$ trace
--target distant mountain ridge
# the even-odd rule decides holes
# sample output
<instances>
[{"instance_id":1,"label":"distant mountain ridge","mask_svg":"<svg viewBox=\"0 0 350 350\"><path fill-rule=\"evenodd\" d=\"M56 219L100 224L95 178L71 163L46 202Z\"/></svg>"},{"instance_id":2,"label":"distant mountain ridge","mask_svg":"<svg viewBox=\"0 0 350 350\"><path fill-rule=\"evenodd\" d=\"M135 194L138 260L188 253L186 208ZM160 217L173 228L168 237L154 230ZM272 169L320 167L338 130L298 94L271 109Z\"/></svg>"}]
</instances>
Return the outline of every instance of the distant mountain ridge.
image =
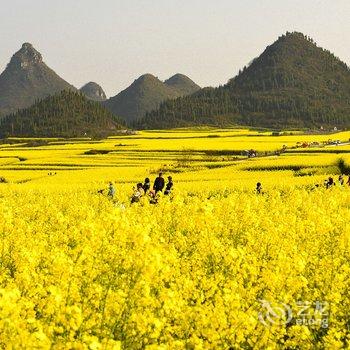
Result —
<instances>
[{"instance_id":1,"label":"distant mountain ridge","mask_svg":"<svg viewBox=\"0 0 350 350\"><path fill-rule=\"evenodd\" d=\"M64 90L55 95L51 95L37 102L29 108L21 110L13 114L3 118L0 122L0 137L6 137L13 136L24 137L104 137L116 134L117 131L125 127L122 122L106 109L98 102L87 99L82 93L70 90Z\"/></svg>"},{"instance_id":2,"label":"distant mountain ridge","mask_svg":"<svg viewBox=\"0 0 350 350\"><path fill-rule=\"evenodd\" d=\"M212 125L216 126L235 125L258 126L279 128L292 127L307 127L316 128L323 126L350 127L350 70L347 65L328 51L318 47L312 39L298 32L288 33L271 45L247 67L225 85L217 88L205 88L189 96L163 102L158 109L148 113L143 119L134 125L139 128L168 128L195 125Z\"/></svg>"},{"instance_id":3,"label":"distant mountain ridge","mask_svg":"<svg viewBox=\"0 0 350 350\"><path fill-rule=\"evenodd\" d=\"M0 76L0 118L10 113L14 113L18 110L31 106L37 100L67 89L75 90L75 88L59 76L43 62L42 55L29 43L24 43L20 50L13 55L10 62L4 71Z\"/></svg>"},{"instance_id":4,"label":"distant mountain ridge","mask_svg":"<svg viewBox=\"0 0 350 350\"><path fill-rule=\"evenodd\" d=\"M215 88L201 88L185 75L177 74L163 82L151 74L146 74L137 79L126 89L107 100L106 95L99 84L91 82L80 88L79 98L69 92L77 92L76 88L60 77L43 62L42 56L30 43L25 43L20 50L13 55L5 70L0 76L0 119L8 115L16 121L11 128L19 126L19 132L31 129L17 118L22 118L32 124L35 135L45 129L53 134L64 127L60 119L50 118L48 112L55 114L55 102L61 114L68 118L80 133L76 120L80 120L86 127L91 117L94 125L90 130L99 129L97 116L104 116L101 120L113 119L112 114L122 118L127 125L142 129L170 128L201 125L224 126L238 125L274 128L289 128L350 127L350 69L346 64L327 50L318 47L312 39L299 32L287 33L276 41L226 84ZM39 126L38 115L29 107L33 105L45 115L45 123L49 121L58 124L44 127ZM64 109L64 97L70 106L79 105L76 119ZM88 102L99 101L100 111L86 103ZM53 100L45 98L49 96L56 96ZM107 111L103 107L109 110L107 118Z\"/></svg>"},{"instance_id":5,"label":"distant mountain ridge","mask_svg":"<svg viewBox=\"0 0 350 350\"><path fill-rule=\"evenodd\" d=\"M96 101L101 102L106 100L107 99L106 95L104 91L100 85L94 82L90 82L86 84L79 90L79 91L83 93L86 97L94 101Z\"/></svg>"},{"instance_id":6,"label":"distant mountain ridge","mask_svg":"<svg viewBox=\"0 0 350 350\"><path fill-rule=\"evenodd\" d=\"M112 113L121 117L128 123L130 123L144 116L146 112L151 111L159 107L160 103L166 100L179 97L193 93L199 90L201 88L187 77L181 74L177 74L163 82L151 74L144 74L136 80L126 89L121 92L117 95L104 102L104 106L109 109Z\"/></svg>"}]
</instances>

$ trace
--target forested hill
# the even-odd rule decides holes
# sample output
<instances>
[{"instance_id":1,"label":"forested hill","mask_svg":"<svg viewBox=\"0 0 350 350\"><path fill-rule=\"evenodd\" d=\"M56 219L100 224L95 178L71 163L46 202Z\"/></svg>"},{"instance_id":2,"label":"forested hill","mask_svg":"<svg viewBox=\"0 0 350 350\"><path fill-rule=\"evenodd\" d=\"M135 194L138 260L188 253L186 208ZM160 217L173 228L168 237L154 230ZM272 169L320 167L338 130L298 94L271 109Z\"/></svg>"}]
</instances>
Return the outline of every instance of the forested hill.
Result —
<instances>
[{"instance_id":1,"label":"forested hill","mask_svg":"<svg viewBox=\"0 0 350 350\"><path fill-rule=\"evenodd\" d=\"M81 93L72 91L62 91L56 95L48 97L40 101L36 102L33 106L6 117L0 121L0 131L1 137L17 136L26 137L85 137L103 137L115 134L119 129L124 128L120 121L110 112L103 107L100 103L89 100Z\"/></svg>"},{"instance_id":2,"label":"forested hill","mask_svg":"<svg viewBox=\"0 0 350 350\"><path fill-rule=\"evenodd\" d=\"M161 103L166 100L186 95L197 91L201 88L187 77L181 74L177 74L164 82L163 82L156 77L150 74L144 74L136 80L126 89L103 103L111 112L119 116L128 123L130 123L139 118L143 117L148 112L158 108Z\"/></svg>"},{"instance_id":3,"label":"forested hill","mask_svg":"<svg viewBox=\"0 0 350 350\"><path fill-rule=\"evenodd\" d=\"M184 96L189 95L199 90L200 90L200 86L199 86L187 76L179 73L178 73L173 76L166 80L165 80L164 84L172 88L177 92L179 96Z\"/></svg>"},{"instance_id":4,"label":"forested hill","mask_svg":"<svg viewBox=\"0 0 350 350\"><path fill-rule=\"evenodd\" d=\"M161 104L160 108L148 114L134 125L139 128L163 128L209 124L218 126L237 124L252 126L275 127L279 128L290 127L350 126L350 71L348 66L328 51L318 47L313 40L300 33L293 32L282 36L273 44L267 47L265 51L225 85L217 88L205 88L190 96L167 101Z\"/></svg>"}]
</instances>

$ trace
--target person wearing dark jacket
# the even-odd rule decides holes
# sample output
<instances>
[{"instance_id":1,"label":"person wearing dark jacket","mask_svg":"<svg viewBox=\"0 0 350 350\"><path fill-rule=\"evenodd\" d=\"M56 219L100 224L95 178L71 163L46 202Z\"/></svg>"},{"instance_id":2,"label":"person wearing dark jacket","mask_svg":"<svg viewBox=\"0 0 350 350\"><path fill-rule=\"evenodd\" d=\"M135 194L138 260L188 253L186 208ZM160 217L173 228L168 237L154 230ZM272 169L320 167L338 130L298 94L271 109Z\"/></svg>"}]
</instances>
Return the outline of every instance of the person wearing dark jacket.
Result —
<instances>
[{"instance_id":1,"label":"person wearing dark jacket","mask_svg":"<svg viewBox=\"0 0 350 350\"><path fill-rule=\"evenodd\" d=\"M165 195L169 195L170 194L173 187L173 183L172 178L170 175L168 178L168 182L166 186L166 189L164 193Z\"/></svg>"},{"instance_id":2,"label":"person wearing dark jacket","mask_svg":"<svg viewBox=\"0 0 350 350\"><path fill-rule=\"evenodd\" d=\"M262 189L262 184L259 182L258 181L256 188L256 193L259 194L263 194Z\"/></svg>"},{"instance_id":3,"label":"person wearing dark jacket","mask_svg":"<svg viewBox=\"0 0 350 350\"><path fill-rule=\"evenodd\" d=\"M328 189L333 188L331 187L335 186L335 183L332 177L329 177L326 187Z\"/></svg>"},{"instance_id":4,"label":"person wearing dark jacket","mask_svg":"<svg viewBox=\"0 0 350 350\"><path fill-rule=\"evenodd\" d=\"M154 190L156 194L163 191L165 184L164 177L163 179L162 173L159 173L159 175L156 179L154 183L153 190Z\"/></svg>"},{"instance_id":5,"label":"person wearing dark jacket","mask_svg":"<svg viewBox=\"0 0 350 350\"><path fill-rule=\"evenodd\" d=\"M150 180L149 178L146 178L144 183L143 185L143 189L145 193L146 195L150 189L151 185Z\"/></svg>"}]
</instances>

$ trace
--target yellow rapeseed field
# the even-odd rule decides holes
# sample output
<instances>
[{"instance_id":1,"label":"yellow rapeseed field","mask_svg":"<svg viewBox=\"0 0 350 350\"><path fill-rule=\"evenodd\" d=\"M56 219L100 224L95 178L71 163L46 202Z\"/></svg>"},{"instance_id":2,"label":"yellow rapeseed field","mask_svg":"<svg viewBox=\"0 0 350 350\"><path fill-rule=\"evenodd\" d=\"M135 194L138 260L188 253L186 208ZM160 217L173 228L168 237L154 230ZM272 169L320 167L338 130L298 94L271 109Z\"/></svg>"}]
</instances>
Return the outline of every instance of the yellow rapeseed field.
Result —
<instances>
[{"instance_id":1,"label":"yellow rapeseed field","mask_svg":"<svg viewBox=\"0 0 350 350\"><path fill-rule=\"evenodd\" d=\"M317 349L348 349L350 342L350 187L339 185L337 179L341 172L347 172L350 159L347 150L350 132L327 135L304 135L300 133L274 136L270 133L245 130L182 129L163 132L151 131L99 141L83 140L11 140L0 147L0 211L0 349ZM135 204L130 203L134 185L149 176L153 181L160 170L173 177L175 185L171 196L162 195L155 206L145 197ZM108 187L109 180L114 183L116 194L112 200L97 191ZM337 184L328 190L322 182L331 175ZM296 147L298 143L319 142L318 147ZM320 144L330 139L342 141L340 146ZM245 151L251 149L257 150L257 157L248 158ZM263 184L263 193L257 195L255 188L257 181Z\"/></svg>"}]
</instances>

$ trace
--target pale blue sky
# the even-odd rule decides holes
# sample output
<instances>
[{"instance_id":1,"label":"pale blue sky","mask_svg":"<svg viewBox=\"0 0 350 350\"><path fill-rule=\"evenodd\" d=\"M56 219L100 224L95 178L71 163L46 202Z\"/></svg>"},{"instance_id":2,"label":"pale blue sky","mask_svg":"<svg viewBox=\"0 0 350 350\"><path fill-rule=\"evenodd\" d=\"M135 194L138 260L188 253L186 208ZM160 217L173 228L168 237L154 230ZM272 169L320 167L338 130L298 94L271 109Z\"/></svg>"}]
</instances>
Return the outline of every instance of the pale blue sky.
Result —
<instances>
[{"instance_id":1,"label":"pale blue sky","mask_svg":"<svg viewBox=\"0 0 350 350\"><path fill-rule=\"evenodd\" d=\"M45 62L64 78L74 85L78 87L89 81L95 81L102 85L110 97L125 88L137 77L147 72L152 73L161 79L165 79L178 72L186 74L202 86L218 86L237 74L238 70L258 55L281 34L293 30L301 31L314 38L319 45L329 49L350 65L350 0L218 0L212 1L200 0L44 0L13 0L1 2L0 40L1 44L0 59L0 69L3 70L14 52L18 50L23 42L30 42L43 54Z\"/></svg>"}]
</instances>

